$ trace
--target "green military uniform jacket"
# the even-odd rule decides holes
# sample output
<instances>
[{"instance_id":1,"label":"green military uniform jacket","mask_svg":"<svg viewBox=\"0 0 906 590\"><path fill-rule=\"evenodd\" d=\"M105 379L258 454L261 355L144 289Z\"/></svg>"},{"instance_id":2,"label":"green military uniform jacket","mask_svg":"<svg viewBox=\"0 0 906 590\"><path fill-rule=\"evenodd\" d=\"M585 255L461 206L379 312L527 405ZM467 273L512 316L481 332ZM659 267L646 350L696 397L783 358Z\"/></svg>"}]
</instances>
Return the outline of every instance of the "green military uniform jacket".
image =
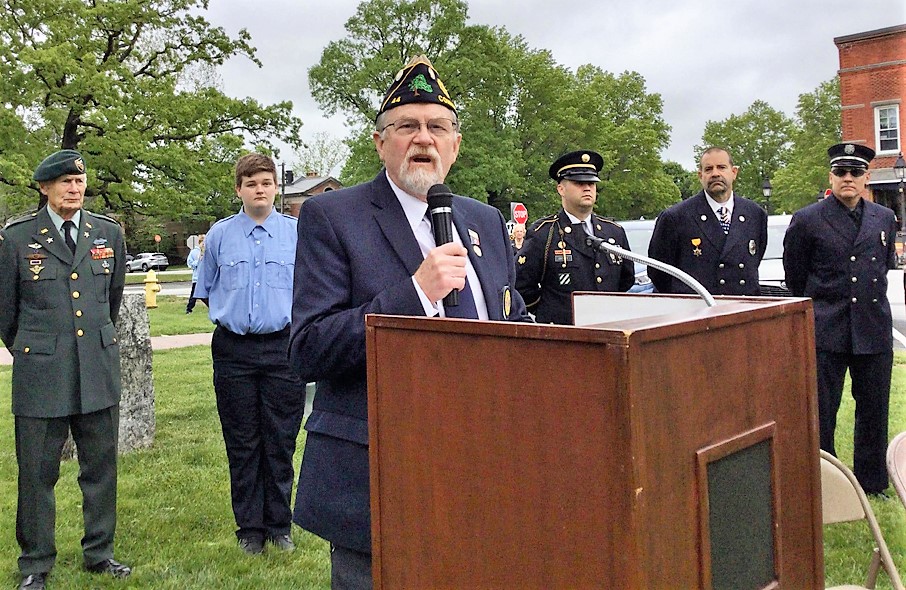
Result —
<instances>
[{"instance_id":1,"label":"green military uniform jacket","mask_svg":"<svg viewBox=\"0 0 906 590\"><path fill-rule=\"evenodd\" d=\"M90 413L119 404L121 391L119 350L114 323L119 311L125 283L125 246L120 226L112 219L82 210L76 250L73 256L43 207L36 213L11 222L0 233L0 337L13 356L12 411L17 416L48 418Z\"/></svg>"}]
</instances>

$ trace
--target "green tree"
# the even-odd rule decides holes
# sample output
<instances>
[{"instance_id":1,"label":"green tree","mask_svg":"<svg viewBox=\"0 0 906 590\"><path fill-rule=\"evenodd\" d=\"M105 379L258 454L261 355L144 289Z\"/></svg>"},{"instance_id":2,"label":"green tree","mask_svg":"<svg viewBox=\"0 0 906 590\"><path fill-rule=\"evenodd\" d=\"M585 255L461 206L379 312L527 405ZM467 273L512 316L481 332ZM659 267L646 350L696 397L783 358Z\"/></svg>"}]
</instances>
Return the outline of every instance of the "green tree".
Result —
<instances>
[{"instance_id":1,"label":"green tree","mask_svg":"<svg viewBox=\"0 0 906 590\"><path fill-rule=\"evenodd\" d=\"M731 116L722 122L707 121L703 135L702 144L695 147L696 159L709 146L717 146L727 148L735 165L739 166L739 172L734 185L734 192L765 205L765 199L762 194L762 185L765 177L773 178L777 170L787 164L791 149L791 138L795 127L793 123L786 115L760 100L756 100L743 114Z\"/></svg>"},{"instance_id":2,"label":"green tree","mask_svg":"<svg viewBox=\"0 0 906 590\"><path fill-rule=\"evenodd\" d=\"M796 129L793 135L793 143L787 165L778 170L772 181L775 191L771 201L776 203L774 210L792 212L815 201L818 194L829 188L827 148L842 140L839 81L836 77L822 83L813 91L799 96L795 120Z\"/></svg>"},{"instance_id":3,"label":"green tree","mask_svg":"<svg viewBox=\"0 0 906 590\"><path fill-rule=\"evenodd\" d=\"M244 56L260 65L245 29L235 39L197 14L207 7L207 0L163 0L153 3L137 0L0 0L0 99L5 107L0 115L0 185L7 210L35 204L38 194L30 174L39 160L54 149L77 149L84 154L89 166L89 198L97 199L94 208L119 212L129 221L137 215L167 214L170 218L216 217L233 197L232 166L249 138L262 149L271 150L276 139L298 146L301 122L292 116L289 101L266 107L251 99L234 99L223 94L211 80L214 69L232 56Z\"/></svg>"},{"instance_id":4,"label":"green tree","mask_svg":"<svg viewBox=\"0 0 906 590\"><path fill-rule=\"evenodd\" d=\"M583 148L604 152L606 161L598 212L618 218L655 213L680 195L662 168L658 154L669 142L669 128L663 120L661 96L647 93L641 76L631 71L617 76L586 65L574 73L557 64L548 51L529 48L523 38L509 34L506 29L467 24L467 3L457 0L411 1L366 0L346 23L347 37L327 45L318 64L308 70L313 95L327 114L346 113L353 129L346 141L350 151L341 179L347 185L369 180L381 168L371 140L375 112L389 81L410 57L424 52L436 66L457 105L463 136L459 158L446 181L454 191L488 202L508 215L510 201L525 202L533 218L557 210L560 201L546 172L552 160L567 151Z\"/></svg>"},{"instance_id":5,"label":"green tree","mask_svg":"<svg viewBox=\"0 0 906 590\"><path fill-rule=\"evenodd\" d=\"M348 156L348 149L342 140L336 138L325 132L319 132L314 134L312 139L304 142L301 148L294 151L295 160L292 167L297 175L312 173L322 176L327 176L333 174L334 170L341 166Z\"/></svg>"},{"instance_id":6,"label":"green tree","mask_svg":"<svg viewBox=\"0 0 906 590\"><path fill-rule=\"evenodd\" d=\"M680 193L680 198L684 200L698 193L701 189L701 185L696 171L689 171L683 168L682 164L672 161L668 161L663 164L664 171L676 186Z\"/></svg>"}]
</instances>

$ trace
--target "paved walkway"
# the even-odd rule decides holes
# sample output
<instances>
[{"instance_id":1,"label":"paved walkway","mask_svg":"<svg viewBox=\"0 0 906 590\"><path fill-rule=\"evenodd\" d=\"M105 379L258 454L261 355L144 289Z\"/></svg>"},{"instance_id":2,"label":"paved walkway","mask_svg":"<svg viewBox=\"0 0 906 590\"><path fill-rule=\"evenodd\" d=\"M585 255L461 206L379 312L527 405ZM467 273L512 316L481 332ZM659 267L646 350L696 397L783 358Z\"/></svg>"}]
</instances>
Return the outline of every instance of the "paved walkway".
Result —
<instances>
[{"instance_id":1,"label":"paved walkway","mask_svg":"<svg viewBox=\"0 0 906 590\"><path fill-rule=\"evenodd\" d=\"M194 334L171 336L163 336L151 337L152 350L162 350L174 348L201 345L210 345L212 333L202 333L198 334ZM8 350L4 347L0 346L0 365L12 365L12 357Z\"/></svg>"}]
</instances>

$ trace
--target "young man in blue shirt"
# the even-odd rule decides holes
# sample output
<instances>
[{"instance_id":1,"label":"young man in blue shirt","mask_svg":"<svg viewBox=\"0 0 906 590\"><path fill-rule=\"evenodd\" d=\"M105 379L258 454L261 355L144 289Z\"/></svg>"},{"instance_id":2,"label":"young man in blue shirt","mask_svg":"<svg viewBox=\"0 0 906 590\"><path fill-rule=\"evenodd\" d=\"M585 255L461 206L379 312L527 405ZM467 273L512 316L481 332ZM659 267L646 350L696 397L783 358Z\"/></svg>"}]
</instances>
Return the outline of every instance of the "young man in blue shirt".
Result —
<instances>
[{"instance_id":1,"label":"young man in blue shirt","mask_svg":"<svg viewBox=\"0 0 906 590\"><path fill-rule=\"evenodd\" d=\"M230 470L232 505L238 529L239 546L248 554L262 553L266 540L284 551L295 549L290 533L291 522L290 495L294 478L292 459L305 405L305 384L295 377L288 364L287 353L291 314L294 260L297 238L296 218L278 213L273 206L278 186L276 168L270 157L251 153L239 159L236 166L236 190L243 203L240 213L216 222L208 232L195 297L208 299L210 319L217 325L212 340L214 386Z\"/></svg>"}]
</instances>

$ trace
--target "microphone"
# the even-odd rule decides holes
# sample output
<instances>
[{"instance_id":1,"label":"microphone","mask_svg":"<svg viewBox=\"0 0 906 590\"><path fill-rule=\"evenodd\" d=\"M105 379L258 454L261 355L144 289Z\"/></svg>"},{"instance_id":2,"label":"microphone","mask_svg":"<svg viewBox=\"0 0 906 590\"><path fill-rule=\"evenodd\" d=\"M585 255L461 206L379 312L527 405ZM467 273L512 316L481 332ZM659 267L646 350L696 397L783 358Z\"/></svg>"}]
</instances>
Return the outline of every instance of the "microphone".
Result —
<instances>
[{"instance_id":1,"label":"microphone","mask_svg":"<svg viewBox=\"0 0 906 590\"><path fill-rule=\"evenodd\" d=\"M436 184L428 189L427 194L428 211L431 217L435 244L439 246L453 241L452 206L453 195L448 187L444 184ZM459 304L458 291L454 289L442 299L444 307L455 306Z\"/></svg>"}]
</instances>

